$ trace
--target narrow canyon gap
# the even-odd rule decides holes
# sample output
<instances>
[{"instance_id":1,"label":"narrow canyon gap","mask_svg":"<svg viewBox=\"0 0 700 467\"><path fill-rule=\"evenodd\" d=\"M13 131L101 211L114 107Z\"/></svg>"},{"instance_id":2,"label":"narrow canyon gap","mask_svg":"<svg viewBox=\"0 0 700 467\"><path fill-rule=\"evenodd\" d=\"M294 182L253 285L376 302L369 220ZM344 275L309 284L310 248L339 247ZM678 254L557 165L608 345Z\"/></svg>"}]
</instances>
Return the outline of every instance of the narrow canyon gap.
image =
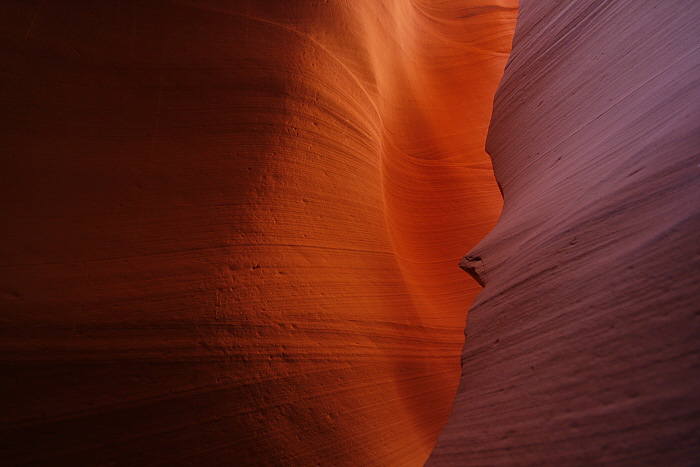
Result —
<instances>
[{"instance_id":1,"label":"narrow canyon gap","mask_svg":"<svg viewBox=\"0 0 700 467\"><path fill-rule=\"evenodd\" d=\"M420 465L427 459L448 416L459 379L466 309L481 288L457 267L459 258L493 228L503 205L484 146L493 98L510 50L518 3L510 0L402 1L202 1L107 2L7 1L0 8L0 171L0 410L0 457L7 463L181 463L247 465Z\"/></svg>"}]
</instances>

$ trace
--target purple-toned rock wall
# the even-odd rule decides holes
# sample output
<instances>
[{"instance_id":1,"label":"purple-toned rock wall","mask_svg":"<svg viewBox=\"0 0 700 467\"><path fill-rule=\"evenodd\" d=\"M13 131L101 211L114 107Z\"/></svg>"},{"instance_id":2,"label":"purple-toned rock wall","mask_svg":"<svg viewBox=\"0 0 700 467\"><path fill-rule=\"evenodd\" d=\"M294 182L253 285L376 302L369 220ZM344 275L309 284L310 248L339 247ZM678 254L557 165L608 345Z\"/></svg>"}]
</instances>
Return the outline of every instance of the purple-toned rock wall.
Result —
<instances>
[{"instance_id":1,"label":"purple-toned rock wall","mask_svg":"<svg viewBox=\"0 0 700 467\"><path fill-rule=\"evenodd\" d=\"M604 463L624 464L657 463L668 465L697 464L700 460L700 382L698 366L700 307L700 3L693 1L557 1L521 0L512 53L496 97L487 145L506 204L496 228L467 255L461 264L486 283L468 315L461 381L453 412L427 465L581 464Z\"/></svg>"}]
</instances>

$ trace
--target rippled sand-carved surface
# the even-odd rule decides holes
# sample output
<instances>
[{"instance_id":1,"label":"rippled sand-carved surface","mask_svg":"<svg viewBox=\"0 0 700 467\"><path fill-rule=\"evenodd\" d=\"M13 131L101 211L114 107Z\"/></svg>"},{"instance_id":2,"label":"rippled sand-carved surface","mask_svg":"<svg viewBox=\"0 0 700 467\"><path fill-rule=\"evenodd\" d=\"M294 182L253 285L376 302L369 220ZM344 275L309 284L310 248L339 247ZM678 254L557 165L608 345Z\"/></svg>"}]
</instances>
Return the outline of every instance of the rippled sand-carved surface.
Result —
<instances>
[{"instance_id":1,"label":"rippled sand-carved surface","mask_svg":"<svg viewBox=\"0 0 700 467\"><path fill-rule=\"evenodd\" d=\"M487 145L506 202L497 226L468 256L463 265L484 276L485 288L475 301L468 319L462 378L453 411L428 465L641 465L695 465L700 457L700 382L698 351L700 188L700 90L700 6L694 1L642 2L567 2L522 0L510 60L496 96Z\"/></svg>"},{"instance_id":2,"label":"rippled sand-carved surface","mask_svg":"<svg viewBox=\"0 0 700 467\"><path fill-rule=\"evenodd\" d=\"M9 462L230 463L258 464L419 465L427 458L448 416L458 380L465 313L480 287L457 267L458 259L495 225L502 203L484 147L493 96L510 49L516 1L386 2L123 2L107 5L54 2L5 4L0 15L0 98L2 159L0 261L1 456Z\"/></svg>"}]
</instances>

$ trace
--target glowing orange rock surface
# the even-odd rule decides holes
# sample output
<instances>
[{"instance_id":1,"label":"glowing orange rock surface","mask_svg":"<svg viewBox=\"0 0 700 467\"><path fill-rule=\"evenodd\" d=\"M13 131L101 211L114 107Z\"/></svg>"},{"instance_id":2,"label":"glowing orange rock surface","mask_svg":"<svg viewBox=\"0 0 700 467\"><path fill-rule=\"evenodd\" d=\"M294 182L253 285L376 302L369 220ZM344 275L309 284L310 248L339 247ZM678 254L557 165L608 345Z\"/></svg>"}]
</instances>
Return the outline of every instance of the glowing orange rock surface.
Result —
<instances>
[{"instance_id":1,"label":"glowing orange rock surface","mask_svg":"<svg viewBox=\"0 0 700 467\"><path fill-rule=\"evenodd\" d=\"M458 381L465 314L479 287L457 267L458 259L494 226L502 203L484 147L493 96L509 52L517 1L420 1L286 2L118 2L112 5L57 2L4 4L0 13L0 142L2 149L0 276L1 456L9 462L176 462L250 464L420 465L428 456L448 416Z\"/></svg>"}]
</instances>

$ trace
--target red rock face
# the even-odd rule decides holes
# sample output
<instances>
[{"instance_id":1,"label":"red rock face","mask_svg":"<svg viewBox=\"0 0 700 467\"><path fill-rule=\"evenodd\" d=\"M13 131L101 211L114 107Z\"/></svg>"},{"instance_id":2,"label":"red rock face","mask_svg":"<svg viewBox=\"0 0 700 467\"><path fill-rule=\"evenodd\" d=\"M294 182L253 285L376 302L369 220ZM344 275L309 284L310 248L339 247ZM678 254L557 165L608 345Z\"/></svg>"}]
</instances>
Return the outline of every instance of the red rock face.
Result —
<instances>
[{"instance_id":1,"label":"red rock face","mask_svg":"<svg viewBox=\"0 0 700 467\"><path fill-rule=\"evenodd\" d=\"M461 381L452 414L427 465L508 465L517 464L588 465L596 463L686 465L700 461L700 377L698 363L700 184L700 48L700 4L692 1L642 2L569 2L522 0L512 53L496 97L487 145L506 203L496 228L468 254L462 264L486 284L469 313Z\"/></svg>"},{"instance_id":2,"label":"red rock face","mask_svg":"<svg viewBox=\"0 0 700 467\"><path fill-rule=\"evenodd\" d=\"M502 203L484 147L493 96L509 52L516 11L516 1L413 2L368 0L353 2L118 2L112 5L72 2L7 3L0 8L0 145L2 152L0 263L0 456L7 463L179 463L337 465L421 465L427 458L448 416L458 379L466 309L480 288L456 266L460 257L494 226Z\"/></svg>"}]
</instances>

